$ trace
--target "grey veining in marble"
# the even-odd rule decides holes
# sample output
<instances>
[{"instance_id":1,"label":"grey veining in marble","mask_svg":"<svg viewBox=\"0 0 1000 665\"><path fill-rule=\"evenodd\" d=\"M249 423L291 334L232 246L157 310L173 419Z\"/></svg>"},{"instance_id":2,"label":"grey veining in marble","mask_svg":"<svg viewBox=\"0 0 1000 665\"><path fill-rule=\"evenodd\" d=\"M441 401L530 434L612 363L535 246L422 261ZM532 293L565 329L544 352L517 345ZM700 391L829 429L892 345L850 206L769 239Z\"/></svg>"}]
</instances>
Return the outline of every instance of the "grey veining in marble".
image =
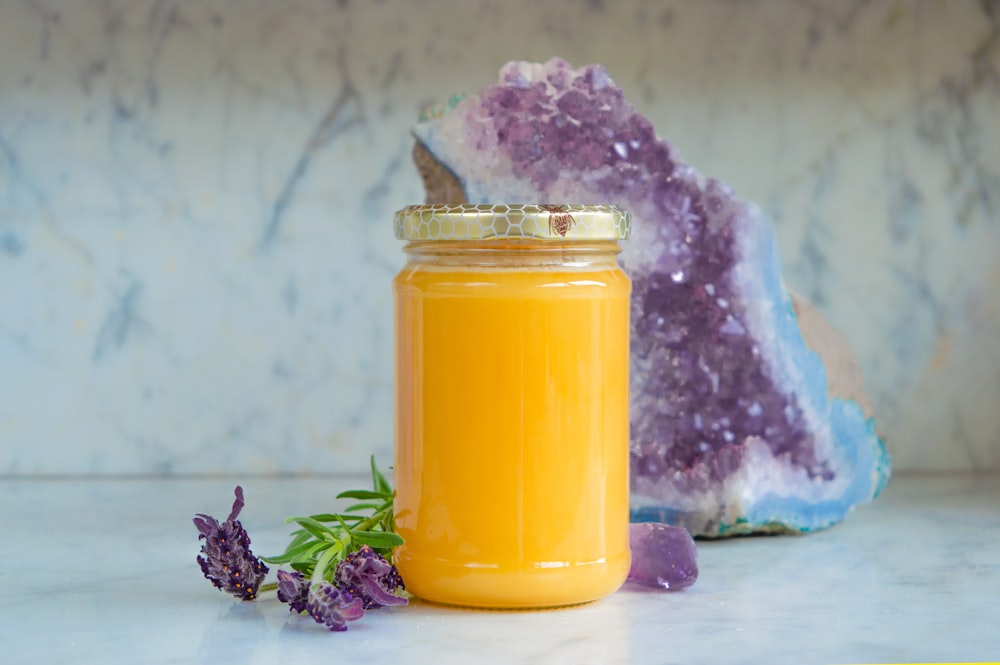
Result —
<instances>
[{"instance_id":1,"label":"grey veining in marble","mask_svg":"<svg viewBox=\"0 0 1000 665\"><path fill-rule=\"evenodd\" d=\"M305 617L294 617L272 597L245 604L219 592L203 579L195 561L199 546L191 517L197 512L226 513L231 503L232 482L220 480L25 480L0 482L0 519L5 539L0 551L0 639L6 664L49 663L180 663L369 662L637 664L690 663L854 663L986 661L1000 659L1000 603L1000 476L898 477L882 499L832 530L799 537L764 537L698 543L700 575L694 587L675 593L625 589L604 600L577 608L540 612L486 612L451 609L421 603L371 612L344 633L332 634ZM247 505L240 517L260 553L276 552L288 541L283 516L330 509L329 496L364 479L251 479L244 483ZM42 520L61 519L54 531Z\"/></svg>"},{"instance_id":2,"label":"grey veining in marble","mask_svg":"<svg viewBox=\"0 0 1000 665\"><path fill-rule=\"evenodd\" d=\"M225 2L0 0L0 474L254 472L362 469L370 450L386 458L391 444L391 280L403 257L389 230L392 211L423 196L410 156L409 128L423 104L490 82L503 61L561 56L577 64L603 62L637 105L691 162L764 206L775 217L789 286L811 297L859 354L897 469L1000 468L1000 12L995 2L967 0L871 1L539 2Z\"/></svg>"}]
</instances>

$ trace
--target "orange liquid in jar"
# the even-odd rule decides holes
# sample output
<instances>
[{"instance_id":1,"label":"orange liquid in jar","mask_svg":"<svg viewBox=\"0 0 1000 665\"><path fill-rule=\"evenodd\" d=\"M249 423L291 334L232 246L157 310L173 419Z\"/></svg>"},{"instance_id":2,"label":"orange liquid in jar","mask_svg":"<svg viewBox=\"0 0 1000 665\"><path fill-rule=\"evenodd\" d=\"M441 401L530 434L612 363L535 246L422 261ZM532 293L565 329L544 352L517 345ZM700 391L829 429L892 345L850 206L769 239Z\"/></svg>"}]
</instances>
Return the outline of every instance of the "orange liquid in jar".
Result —
<instances>
[{"instance_id":1,"label":"orange liquid in jar","mask_svg":"<svg viewBox=\"0 0 1000 665\"><path fill-rule=\"evenodd\" d=\"M429 267L412 262L396 277L396 451L394 468L396 529L406 542L395 552L395 561L410 592L427 600L458 605L503 608L556 606L590 601L611 594L624 582L631 564L628 543L628 353L630 281L612 259L597 265L524 269Z\"/></svg>"}]
</instances>

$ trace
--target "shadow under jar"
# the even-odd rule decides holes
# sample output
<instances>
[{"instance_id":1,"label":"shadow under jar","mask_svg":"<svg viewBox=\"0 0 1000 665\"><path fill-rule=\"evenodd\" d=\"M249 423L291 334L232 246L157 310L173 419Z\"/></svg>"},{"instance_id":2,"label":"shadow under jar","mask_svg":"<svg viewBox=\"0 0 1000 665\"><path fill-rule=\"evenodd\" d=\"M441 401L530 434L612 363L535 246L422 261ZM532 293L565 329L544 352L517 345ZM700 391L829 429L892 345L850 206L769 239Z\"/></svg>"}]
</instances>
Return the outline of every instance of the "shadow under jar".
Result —
<instances>
[{"instance_id":1,"label":"shadow under jar","mask_svg":"<svg viewBox=\"0 0 1000 665\"><path fill-rule=\"evenodd\" d=\"M395 523L405 541L393 558L410 592L426 600L457 605L496 608L552 607L590 601L613 593L625 581L630 565L628 538L628 408L630 280L617 263L618 241L629 237L629 212L610 206L438 205L406 207L395 215L397 237L406 240L407 263L395 279Z\"/></svg>"}]
</instances>

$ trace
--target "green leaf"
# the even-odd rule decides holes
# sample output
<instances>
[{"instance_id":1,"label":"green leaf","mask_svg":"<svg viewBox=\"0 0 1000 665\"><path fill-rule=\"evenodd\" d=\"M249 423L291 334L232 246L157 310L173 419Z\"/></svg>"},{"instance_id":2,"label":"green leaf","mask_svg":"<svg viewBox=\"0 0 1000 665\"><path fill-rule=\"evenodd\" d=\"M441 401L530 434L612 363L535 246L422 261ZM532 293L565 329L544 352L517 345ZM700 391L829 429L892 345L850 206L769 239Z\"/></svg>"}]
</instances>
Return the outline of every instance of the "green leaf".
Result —
<instances>
[{"instance_id":1,"label":"green leaf","mask_svg":"<svg viewBox=\"0 0 1000 665\"><path fill-rule=\"evenodd\" d=\"M368 518L364 515L346 514L333 514L334 521L338 521L344 520L352 522L358 522L363 521Z\"/></svg>"},{"instance_id":2,"label":"green leaf","mask_svg":"<svg viewBox=\"0 0 1000 665\"><path fill-rule=\"evenodd\" d=\"M319 522L332 522L336 521L336 516L330 513L323 513L319 514L315 514L308 517Z\"/></svg>"},{"instance_id":3,"label":"green leaf","mask_svg":"<svg viewBox=\"0 0 1000 665\"><path fill-rule=\"evenodd\" d=\"M293 532L293 538L285 549L286 554L290 550L309 540L311 534L303 529L298 529Z\"/></svg>"},{"instance_id":4,"label":"green leaf","mask_svg":"<svg viewBox=\"0 0 1000 665\"><path fill-rule=\"evenodd\" d=\"M349 535L351 532L351 527L344 520L342 516L338 514L337 517L340 524L343 528Z\"/></svg>"},{"instance_id":5,"label":"green leaf","mask_svg":"<svg viewBox=\"0 0 1000 665\"><path fill-rule=\"evenodd\" d=\"M348 498L364 500L371 499L391 499L393 495L389 492L365 490L350 490L338 494L336 498Z\"/></svg>"},{"instance_id":6,"label":"green leaf","mask_svg":"<svg viewBox=\"0 0 1000 665\"><path fill-rule=\"evenodd\" d=\"M322 523L309 517L292 517L287 519L297 523L316 538L330 542L334 542L337 538L336 534L328 527Z\"/></svg>"},{"instance_id":7,"label":"green leaf","mask_svg":"<svg viewBox=\"0 0 1000 665\"><path fill-rule=\"evenodd\" d=\"M357 543L369 546L373 548L392 548L403 544L405 540L397 534L379 531L352 531L351 534L353 540Z\"/></svg>"},{"instance_id":8,"label":"green leaf","mask_svg":"<svg viewBox=\"0 0 1000 665\"><path fill-rule=\"evenodd\" d=\"M261 557L261 559L269 563L273 562L277 563L276 559L282 559L304 543L306 543L312 535L302 529L297 529L292 534L293 538L286 547L282 555L267 557Z\"/></svg>"},{"instance_id":9,"label":"green leaf","mask_svg":"<svg viewBox=\"0 0 1000 665\"><path fill-rule=\"evenodd\" d=\"M363 515L358 515L342 513L338 514L330 513L324 513L310 516L311 519L315 519L316 521L325 523L338 522L341 520L360 521L367 518Z\"/></svg>"},{"instance_id":10,"label":"green leaf","mask_svg":"<svg viewBox=\"0 0 1000 665\"><path fill-rule=\"evenodd\" d=\"M279 565L287 563L290 563L291 559L288 555L283 554L271 557L267 556L259 556L260 560L268 564Z\"/></svg>"},{"instance_id":11,"label":"green leaf","mask_svg":"<svg viewBox=\"0 0 1000 665\"><path fill-rule=\"evenodd\" d=\"M339 541L332 543L325 541L321 541L319 542L314 542L313 546L303 554L301 558L305 560L313 560L317 559L319 554L332 547L335 547L339 545Z\"/></svg>"},{"instance_id":12,"label":"green leaf","mask_svg":"<svg viewBox=\"0 0 1000 665\"><path fill-rule=\"evenodd\" d=\"M315 561L301 561L299 562L293 562L289 564L292 569L309 577L315 567Z\"/></svg>"},{"instance_id":13,"label":"green leaf","mask_svg":"<svg viewBox=\"0 0 1000 665\"><path fill-rule=\"evenodd\" d=\"M377 466L374 454L370 458L370 463L374 490L378 492L387 493L391 495L392 491L392 487L385 477L380 471Z\"/></svg>"},{"instance_id":14,"label":"green leaf","mask_svg":"<svg viewBox=\"0 0 1000 665\"><path fill-rule=\"evenodd\" d=\"M357 511L362 510L377 510L381 509L383 504L371 503L360 503L358 504L354 504L344 509L343 513L348 513Z\"/></svg>"},{"instance_id":15,"label":"green leaf","mask_svg":"<svg viewBox=\"0 0 1000 665\"><path fill-rule=\"evenodd\" d=\"M278 564L278 565L296 560L309 550L315 543L311 541L309 542L301 543L294 547L290 547L282 555L270 557L261 557L261 559L267 563Z\"/></svg>"},{"instance_id":16,"label":"green leaf","mask_svg":"<svg viewBox=\"0 0 1000 665\"><path fill-rule=\"evenodd\" d=\"M331 513L322 513L320 514L311 515L310 518L319 522L327 523L334 522L338 522L338 515Z\"/></svg>"}]
</instances>

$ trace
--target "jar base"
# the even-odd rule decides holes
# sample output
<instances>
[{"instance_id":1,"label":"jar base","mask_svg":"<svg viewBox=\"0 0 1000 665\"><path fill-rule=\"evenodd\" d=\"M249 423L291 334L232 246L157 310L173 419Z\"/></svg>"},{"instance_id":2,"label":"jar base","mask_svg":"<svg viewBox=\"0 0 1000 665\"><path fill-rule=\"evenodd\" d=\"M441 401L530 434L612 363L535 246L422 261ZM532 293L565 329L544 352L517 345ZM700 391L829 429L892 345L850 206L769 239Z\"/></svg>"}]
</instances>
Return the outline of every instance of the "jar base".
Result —
<instances>
[{"instance_id":1,"label":"jar base","mask_svg":"<svg viewBox=\"0 0 1000 665\"><path fill-rule=\"evenodd\" d=\"M556 567L533 567L513 569L493 568L474 565L435 561L424 564L414 559L396 562L409 593L431 603L464 608L503 610L523 610L554 609L586 604L610 595L619 589L626 579L630 565L630 555L627 549L624 554L593 562Z\"/></svg>"}]
</instances>

